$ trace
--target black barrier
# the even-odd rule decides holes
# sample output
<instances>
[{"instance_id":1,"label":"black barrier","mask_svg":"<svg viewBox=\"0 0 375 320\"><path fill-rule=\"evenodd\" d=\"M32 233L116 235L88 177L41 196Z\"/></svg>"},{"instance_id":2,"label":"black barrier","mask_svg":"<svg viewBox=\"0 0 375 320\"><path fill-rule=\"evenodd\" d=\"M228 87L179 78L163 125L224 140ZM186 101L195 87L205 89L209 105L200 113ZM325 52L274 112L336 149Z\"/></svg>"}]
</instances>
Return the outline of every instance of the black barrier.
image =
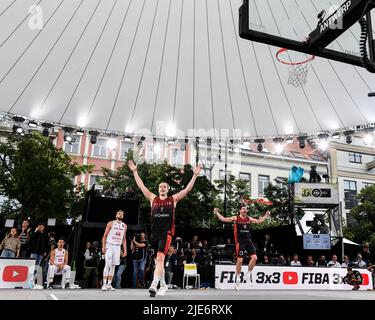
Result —
<instances>
[{"instance_id":1,"label":"black barrier","mask_svg":"<svg viewBox=\"0 0 375 320\"><path fill-rule=\"evenodd\" d=\"M122 210L125 212L123 222L129 225L137 225L139 221L139 200L133 200L114 198L100 197L96 197L90 196L88 200L88 205L85 220L89 222L107 223L107 222L115 219L115 215L118 210Z\"/></svg>"}]
</instances>

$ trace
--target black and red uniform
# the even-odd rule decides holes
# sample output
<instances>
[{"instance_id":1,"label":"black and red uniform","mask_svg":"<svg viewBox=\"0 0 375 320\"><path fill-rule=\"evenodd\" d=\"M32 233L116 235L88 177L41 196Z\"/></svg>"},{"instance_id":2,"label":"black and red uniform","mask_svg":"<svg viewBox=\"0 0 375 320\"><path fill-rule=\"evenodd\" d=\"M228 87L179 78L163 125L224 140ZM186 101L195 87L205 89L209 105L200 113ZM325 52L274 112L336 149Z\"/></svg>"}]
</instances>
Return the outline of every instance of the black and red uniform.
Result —
<instances>
[{"instance_id":1,"label":"black and red uniform","mask_svg":"<svg viewBox=\"0 0 375 320\"><path fill-rule=\"evenodd\" d=\"M238 215L234 227L234 237L236 245L236 253L237 257L244 257L245 253L247 253L251 256L256 254L256 249L254 245L251 240L251 224L249 216L241 217L241 215Z\"/></svg>"},{"instance_id":2,"label":"black and red uniform","mask_svg":"<svg viewBox=\"0 0 375 320\"><path fill-rule=\"evenodd\" d=\"M175 210L174 205L174 200L172 196L162 201L158 196L153 200L151 208L151 236L150 238L151 242L151 246L154 250L155 256L158 251L164 253L165 256L168 251L170 245L175 232L174 217Z\"/></svg>"}]
</instances>

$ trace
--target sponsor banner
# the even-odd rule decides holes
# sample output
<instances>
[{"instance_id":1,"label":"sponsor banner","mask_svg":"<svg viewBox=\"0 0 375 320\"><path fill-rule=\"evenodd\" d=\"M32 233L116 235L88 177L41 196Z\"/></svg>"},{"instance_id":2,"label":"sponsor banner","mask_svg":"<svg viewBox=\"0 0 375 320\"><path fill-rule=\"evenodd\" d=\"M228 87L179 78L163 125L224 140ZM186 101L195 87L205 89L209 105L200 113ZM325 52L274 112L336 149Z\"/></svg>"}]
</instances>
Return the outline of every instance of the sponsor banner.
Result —
<instances>
[{"instance_id":1,"label":"sponsor banner","mask_svg":"<svg viewBox=\"0 0 375 320\"><path fill-rule=\"evenodd\" d=\"M0 258L0 288L17 288L15 287L24 288L29 288L29 279L32 279L33 277L35 265L35 259L14 259Z\"/></svg>"},{"instance_id":2,"label":"sponsor banner","mask_svg":"<svg viewBox=\"0 0 375 320\"><path fill-rule=\"evenodd\" d=\"M294 193L295 191L294 198L295 202L299 204L325 204L338 205L339 202L338 195L337 185L331 184L300 183L296 183L294 187Z\"/></svg>"},{"instance_id":3,"label":"sponsor banner","mask_svg":"<svg viewBox=\"0 0 375 320\"><path fill-rule=\"evenodd\" d=\"M312 290L350 290L354 287L343 283L343 279L347 273L346 268L304 267L289 267L267 266L255 266L252 273L253 286L246 282L246 276L248 265L242 267L241 278L241 289L261 290L274 289L286 289L290 290L297 289ZM235 265L215 265L215 289L225 289L234 290L235 282ZM363 278L363 282L360 286L360 290L365 290L373 288L371 273L365 269L353 269L360 271Z\"/></svg>"}]
</instances>

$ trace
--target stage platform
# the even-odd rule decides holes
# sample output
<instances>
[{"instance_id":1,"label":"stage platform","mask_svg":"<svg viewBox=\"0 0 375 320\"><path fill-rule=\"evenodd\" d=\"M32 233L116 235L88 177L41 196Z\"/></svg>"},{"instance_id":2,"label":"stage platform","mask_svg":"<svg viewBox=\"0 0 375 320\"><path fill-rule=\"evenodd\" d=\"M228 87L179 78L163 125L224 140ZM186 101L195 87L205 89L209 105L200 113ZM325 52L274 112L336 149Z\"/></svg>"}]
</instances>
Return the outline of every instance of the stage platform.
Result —
<instances>
[{"instance_id":1,"label":"stage platform","mask_svg":"<svg viewBox=\"0 0 375 320\"><path fill-rule=\"evenodd\" d=\"M168 290L165 296L150 298L147 290L139 289L121 289L111 292L106 292L96 289L86 289L64 290L59 289L51 290L8 289L0 289L0 300L96 300L149 300L153 301L184 300L212 300L216 301L221 300L313 300L375 300L375 291L344 291L300 290L244 290L240 291L230 290L216 290L214 289L204 290L190 289L192 290L172 289Z\"/></svg>"}]
</instances>

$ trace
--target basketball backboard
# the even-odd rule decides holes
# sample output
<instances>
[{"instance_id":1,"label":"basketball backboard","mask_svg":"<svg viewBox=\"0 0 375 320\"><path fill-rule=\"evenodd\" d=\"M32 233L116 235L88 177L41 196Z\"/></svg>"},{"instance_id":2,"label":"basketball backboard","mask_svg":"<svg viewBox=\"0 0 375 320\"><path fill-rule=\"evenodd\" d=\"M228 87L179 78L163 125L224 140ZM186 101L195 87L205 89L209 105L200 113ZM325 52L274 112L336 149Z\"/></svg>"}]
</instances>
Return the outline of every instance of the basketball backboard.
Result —
<instances>
[{"instance_id":1,"label":"basketball backboard","mask_svg":"<svg viewBox=\"0 0 375 320\"><path fill-rule=\"evenodd\" d=\"M373 24L369 26L371 30L368 34L368 40L375 36L375 9L375 1L367 0L244 0L240 12L240 36L246 39L271 45L280 48L285 48L305 53L359 66L363 66L360 47L361 27L358 21L362 17L371 16ZM367 48L368 54L373 57L372 50L375 46L372 40L372 49L368 41Z\"/></svg>"}]
</instances>

